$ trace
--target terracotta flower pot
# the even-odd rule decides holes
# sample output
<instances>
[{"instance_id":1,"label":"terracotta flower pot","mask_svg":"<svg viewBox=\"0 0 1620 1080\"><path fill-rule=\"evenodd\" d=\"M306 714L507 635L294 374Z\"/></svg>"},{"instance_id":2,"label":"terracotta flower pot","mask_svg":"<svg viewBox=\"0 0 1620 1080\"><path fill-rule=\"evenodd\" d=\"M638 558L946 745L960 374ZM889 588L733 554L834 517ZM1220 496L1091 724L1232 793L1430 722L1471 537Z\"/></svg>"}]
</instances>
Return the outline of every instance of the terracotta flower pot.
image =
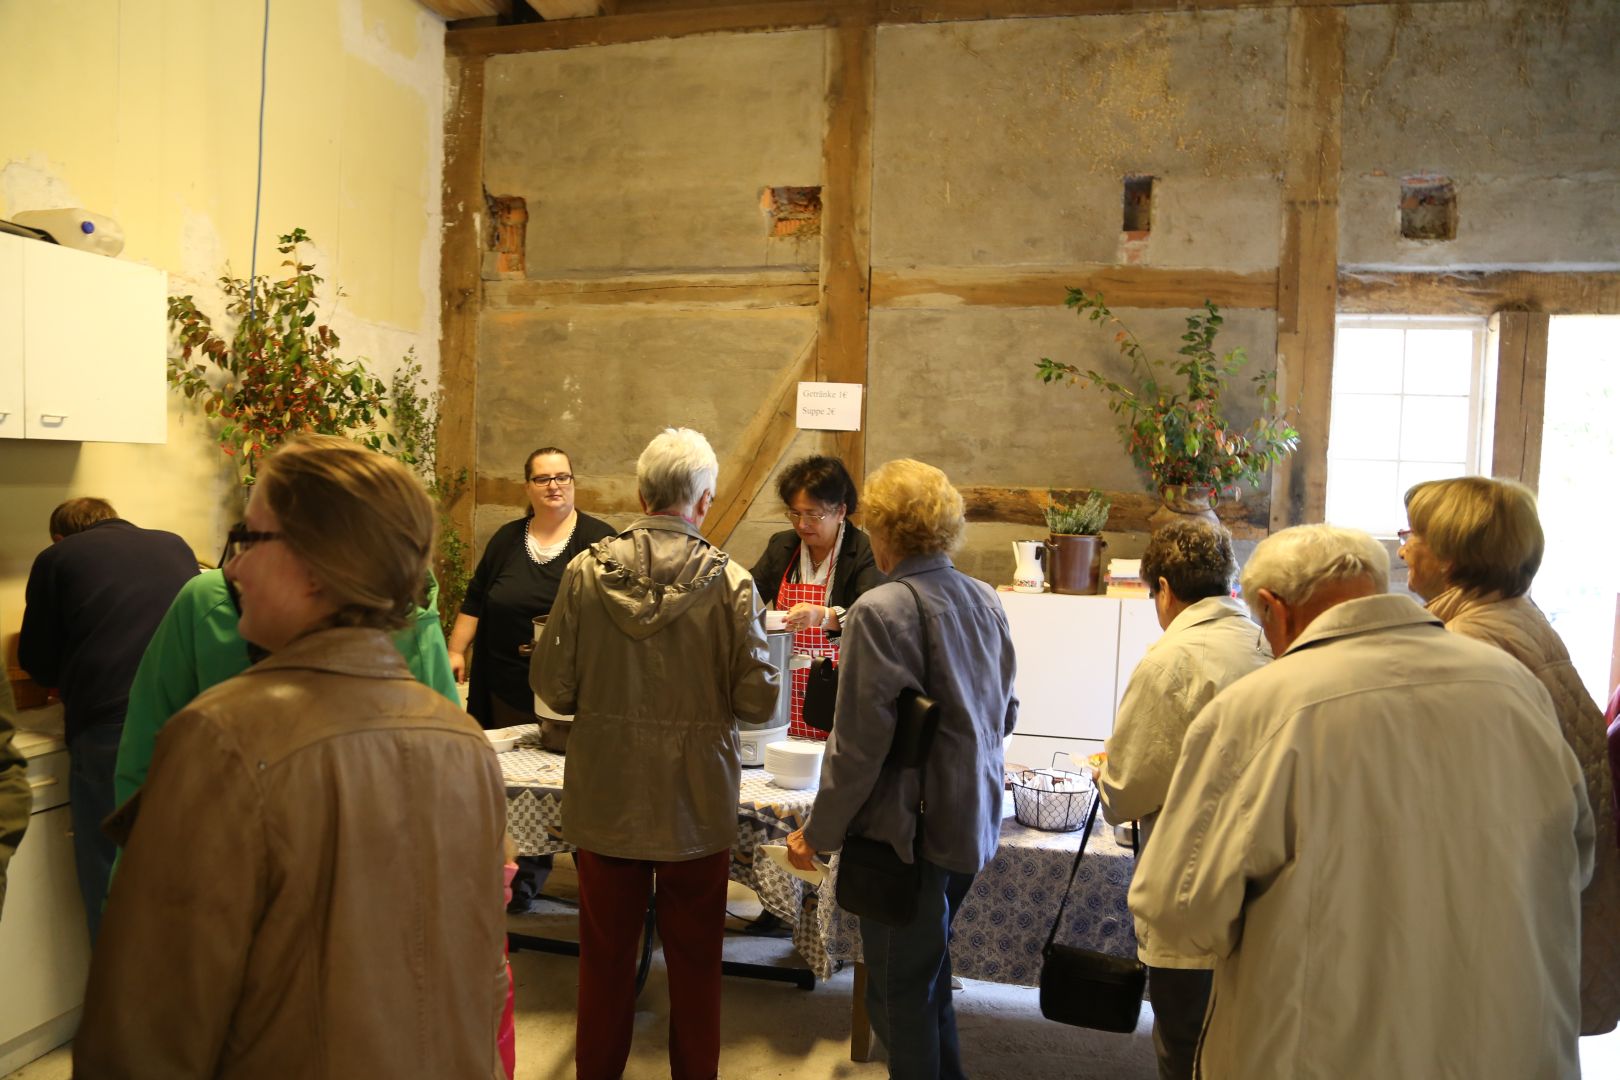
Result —
<instances>
[{"instance_id":1,"label":"terracotta flower pot","mask_svg":"<svg viewBox=\"0 0 1620 1080\"><path fill-rule=\"evenodd\" d=\"M1107 545L1099 535L1050 534L1045 543L1047 554L1046 565L1048 580L1054 593L1084 595L1097 595L1101 590L1102 554Z\"/></svg>"}]
</instances>

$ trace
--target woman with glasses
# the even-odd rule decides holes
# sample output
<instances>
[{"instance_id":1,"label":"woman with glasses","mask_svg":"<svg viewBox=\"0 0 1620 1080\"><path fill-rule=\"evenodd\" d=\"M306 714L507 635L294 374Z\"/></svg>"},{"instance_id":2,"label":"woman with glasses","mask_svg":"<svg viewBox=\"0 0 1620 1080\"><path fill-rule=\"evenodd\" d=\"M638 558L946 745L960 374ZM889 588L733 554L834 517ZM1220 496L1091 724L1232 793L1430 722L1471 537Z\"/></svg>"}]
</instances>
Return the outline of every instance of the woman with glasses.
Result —
<instances>
[{"instance_id":1,"label":"woman with glasses","mask_svg":"<svg viewBox=\"0 0 1620 1080\"><path fill-rule=\"evenodd\" d=\"M1564 737L1580 763L1597 828L1596 863L1592 880L1581 896L1581 1035L1603 1034L1614 1029L1620 1019L1620 854L1616 847L1613 816L1605 812L1612 804L1612 783L1602 709L1586 690L1559 635L1527 593L1544 557L1545 541L1534 492L1520 483L1478 475L1418 483L1404 496L1410 529L1401 530L1399 554L1409 568L1408 587L1450 631L1502 649L1522 663L1546 687Z\"/></svg>"},{"instance_id":2,"label":"woman with glasses","mask_svg":"<svg viewBox=\"0 0 1620 1080\"><path fill-rule=\"evenodd\" d=\"M505 800L501 773L489 742L465 713L414 679L388 634L406 624L419 604L433 545L435 510L421 484L401 464L347 440L301 435L265 461L226 573L241 595L240 635L269 653L258 665L199 696L166 725L141 795L108 819L107 829L126 844L95 950L73 1058L77 1076L292 1076L493 1077L501 1074L496 1035L506 991L501 903Z\"/></svg>"},{"instance_id":3,"label":"woman with glasses","mask_svg":"<svg viewBox=\"0 0 1620 1080\"><path fill-rule=\"evenodd\" d=\"M843 463L833 456L809 456L790 465L781 475L776 486L791 528L774 535L751 572L765 606L787 613L786 625L794 634L794 654L837 659L839 635L849 606L863 593L886 580L876 567L868 537L847 520L859 506L855 485ZM802 722L802 705L808 678L808 669L793 671L790 737L826 739L826 733L809 727Z\"/></svg>"},{"instance_id":4,"label":"woman with glasses","mask_svg":"<svg viewBox=\"0 0 1620 1080\"><path fill-rule=\"evenodd\" d=\"M569 455L554 446L532 451L523 469L530 510L524 517L505 524L492 536L473 575L449 640L450 661L457 681L468 681L467 648L473 646L467 709L487 729L534 723L533 695L528 683L529 653L533 638L533 619L550 613L564 569L574 556L599 540L616 534L608 523L576 511L574 474Z\"/></svg>"}]
</instances>

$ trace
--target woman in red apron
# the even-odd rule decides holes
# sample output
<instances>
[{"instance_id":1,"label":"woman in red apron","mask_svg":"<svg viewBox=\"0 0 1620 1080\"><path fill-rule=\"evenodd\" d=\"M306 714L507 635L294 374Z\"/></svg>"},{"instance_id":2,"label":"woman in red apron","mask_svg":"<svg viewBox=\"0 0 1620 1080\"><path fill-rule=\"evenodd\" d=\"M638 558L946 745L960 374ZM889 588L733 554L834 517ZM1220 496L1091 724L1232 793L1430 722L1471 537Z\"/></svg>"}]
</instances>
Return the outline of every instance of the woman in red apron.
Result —
<instances>
[{"instance_id":1,"label":"woman in red apron","mask_svg":"<svg viewBox=\"0 0 1620 1080\"><path fill-rule=\"evenodd\" d=\"M751 572L764 602L770 608L787 613L786 626L794 632L793 653L816 657L832 657L836 664L838 653L837 638L848 608L860 594L885 580L876 568L867 536L847 519L857 510L858 496L849 473L839 459L817 455L795 462L782 473L777 486L792 528L774 535ZM801 668L792 672L790 737L825 739L825 734L802 724L802 704L809 671Z\"/></svg>"}]
</instances>

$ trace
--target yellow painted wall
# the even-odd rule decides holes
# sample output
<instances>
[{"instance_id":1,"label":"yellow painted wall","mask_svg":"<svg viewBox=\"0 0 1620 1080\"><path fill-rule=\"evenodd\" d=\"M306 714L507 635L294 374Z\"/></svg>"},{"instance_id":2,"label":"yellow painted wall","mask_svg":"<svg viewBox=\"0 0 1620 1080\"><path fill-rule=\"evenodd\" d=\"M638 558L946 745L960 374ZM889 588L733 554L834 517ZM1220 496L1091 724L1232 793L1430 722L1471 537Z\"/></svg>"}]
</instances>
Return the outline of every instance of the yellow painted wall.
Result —
<instances>
[{"instance_id":1,"label":"yellow painted wall","mask_svg":"<svg viewBox=\"0 0 1620 1080\"><path fill-rule=\"evenodd\" d=\"M118 220L127 240L121 257L167 270L172 293L190 293L214 316L222 308L214 282L224 270L246 277L252 246L263 5L262 0L82 0L72 3L0 0L0 40L12 44L0 69L0 215L53 206L83 206ZM270 0L262 205L257 249L259 272L277 269L276 235L301 225L317 240L316 268L345 294L327 316L344 339L345 357L364 356L384 378L411 347L436 386L438 361L439 194L442 169L443 22L414 0ZM237 507L231 472L198 414L172 399L166 446L0 440L0 634L10 635L21 622L25 579L35 554L46 544L50 508L72 495L103 495L134 523L177 531L205 561L215 561Z\"/></svg>"}]
</instances>

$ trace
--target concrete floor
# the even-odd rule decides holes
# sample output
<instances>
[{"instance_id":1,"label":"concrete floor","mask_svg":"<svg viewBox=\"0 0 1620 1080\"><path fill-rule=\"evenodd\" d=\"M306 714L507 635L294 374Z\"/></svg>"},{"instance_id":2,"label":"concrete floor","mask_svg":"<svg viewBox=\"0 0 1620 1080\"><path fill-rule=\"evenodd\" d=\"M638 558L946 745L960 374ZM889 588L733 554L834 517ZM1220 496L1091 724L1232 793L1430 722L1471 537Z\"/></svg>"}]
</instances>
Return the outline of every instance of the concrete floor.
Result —
<instances>
[{"instance_id":1,"label":"concrete floor","mask_svg":"<svg viewBox=\"0 0 1620 1080\"><path fill-rule=\"evenodd\" d=\"M967 980L955 1000L966 1071L977 1080L1051 1080L1094 1077L1112 1080L1157 1080L1150 1034L1152 1018L1146 1007L1135 1035L1123 1036L1085 1031L1048 1022L1040 1015L1036 990ZM722 1075L734 1078L789 1080L887 1076L883 1062L855 1063L848 1059L852 972L848 970L806 992L787 984L737 978L724 980ZM511 956L517 991L518 1080L568 1080L573 1077L574 1017L577 959L524 950ZM656 954L648 981L640 998L627 1080L667 1077L668 992L661 955ZM734 933L727 938L726 959L799 966L787 938ZM1620 1077L1620 1033L1581 1040L1583 1068L1587 1077ZM66 1046L1 1080L71 1080L70 1052ZM512 930L557 937L569 936L571 915L566 912L508 919ZM727 905L736 928L759 914L758 902L748 890L735 885ZM571 868L562 859L547 887L547 893L572 893Z\"/></svg>"}]
</instances>

